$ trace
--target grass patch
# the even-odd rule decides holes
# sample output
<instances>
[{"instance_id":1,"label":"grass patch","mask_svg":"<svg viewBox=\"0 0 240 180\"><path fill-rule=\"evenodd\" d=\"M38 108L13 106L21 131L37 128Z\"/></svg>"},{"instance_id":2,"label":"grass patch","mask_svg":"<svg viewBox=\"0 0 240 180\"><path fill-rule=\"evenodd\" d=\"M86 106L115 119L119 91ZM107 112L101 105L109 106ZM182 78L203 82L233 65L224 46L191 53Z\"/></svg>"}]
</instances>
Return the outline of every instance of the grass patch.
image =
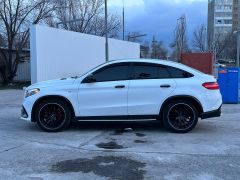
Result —
<instances>
[{"instance_id":1,"label":"grass patch","mask_svg":"<svg viewBox=\"0 0 240 180\"><path fill-rule=\"evenodd\" d=\"M13 89L23 89L23 87L27 87L32 84L30 83L32 82L14 82L14 83L6 85L0 84L0 90Z\"/></svg>"}]
</instances>

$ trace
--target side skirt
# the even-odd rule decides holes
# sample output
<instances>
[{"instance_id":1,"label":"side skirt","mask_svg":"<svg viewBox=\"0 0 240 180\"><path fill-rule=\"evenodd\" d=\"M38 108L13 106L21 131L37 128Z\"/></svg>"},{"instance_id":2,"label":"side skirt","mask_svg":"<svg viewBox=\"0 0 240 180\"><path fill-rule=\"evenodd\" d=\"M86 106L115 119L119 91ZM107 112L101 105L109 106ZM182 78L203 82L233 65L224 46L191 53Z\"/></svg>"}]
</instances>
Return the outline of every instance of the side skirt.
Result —
<instances>
[{"instance_id":1,"label":"side skirt","mask_svg":"<svg viewBox=\"0 0 240 180\"><path fill-rule=\"evenodd\" d=\"M127 120L132 121L142 121L157 120L159 116L157 115L130 115L126 116L87 116L75 117L75 120L80 121L107 121L111 120L120 121L126 120L127 122Z\"/></svg>"}]
</instances>

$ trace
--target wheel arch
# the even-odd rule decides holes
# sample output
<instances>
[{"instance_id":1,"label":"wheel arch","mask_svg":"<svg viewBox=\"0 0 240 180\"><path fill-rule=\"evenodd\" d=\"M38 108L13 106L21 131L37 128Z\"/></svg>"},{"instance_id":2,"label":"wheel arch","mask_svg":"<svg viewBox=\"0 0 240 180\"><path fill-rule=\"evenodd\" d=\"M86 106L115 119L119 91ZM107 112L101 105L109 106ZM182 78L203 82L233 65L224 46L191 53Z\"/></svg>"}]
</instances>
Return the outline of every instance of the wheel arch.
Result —
<instances>
[{"instance_id":1,"label":"wheel arch","mask_svg":"<svg viewBox=\"0 0 240 180\"><path fill-rule=\"evenodd\" d=\"M36 119L35 121L34 116L37 106L40 103L45 100L54 99L62 100L62 101L66 103L69 108L70 108L71 118L74 118L75 116L75 112L71 102L70 101L70 100L63 96L59 95L46 95L48 96L39 97L41 98L37 99L33 106L31 114L31 120L32 122L36 122Z\"/></svg>"},{"instance_id":2,"label":"wheel arch","mask_svg":"<svg viewBox=\"0 0 240 180\"><path fill-rule=\"evenodd\" d=\"M190 101L195 107L196 108L198 112L198 116L201 117L203 112L203 108L201 102L199 100L192 96L186 95L175 95L177 96L173 96L166 99L163 103L160 108L159 115L161 119L163 115L163 110L166 104L167 104L172 101L177 100L182 100L182 99Z\"/></svg>"}]
</instances>

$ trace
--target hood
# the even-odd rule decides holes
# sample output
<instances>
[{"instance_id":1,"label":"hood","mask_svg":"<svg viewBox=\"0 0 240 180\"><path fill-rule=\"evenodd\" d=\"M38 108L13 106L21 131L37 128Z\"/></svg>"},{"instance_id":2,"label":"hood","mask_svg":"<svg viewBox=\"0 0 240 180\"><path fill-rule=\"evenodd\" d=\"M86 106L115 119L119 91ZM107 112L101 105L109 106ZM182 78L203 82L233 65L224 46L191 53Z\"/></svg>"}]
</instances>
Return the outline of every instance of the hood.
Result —
<instances>
[{"instance_id":1,"label":"hood","mask_svg":"<svg viewBox=\"0 0 240 180\"><path fill-rule=\"evenodd\" d=\"M26 89L40 88L43 88L55 86L71 85L72 84L75 82L76 78L64 78L60 79L51 80L40 82L33 84Z\"/></svg>"}]
</instances>

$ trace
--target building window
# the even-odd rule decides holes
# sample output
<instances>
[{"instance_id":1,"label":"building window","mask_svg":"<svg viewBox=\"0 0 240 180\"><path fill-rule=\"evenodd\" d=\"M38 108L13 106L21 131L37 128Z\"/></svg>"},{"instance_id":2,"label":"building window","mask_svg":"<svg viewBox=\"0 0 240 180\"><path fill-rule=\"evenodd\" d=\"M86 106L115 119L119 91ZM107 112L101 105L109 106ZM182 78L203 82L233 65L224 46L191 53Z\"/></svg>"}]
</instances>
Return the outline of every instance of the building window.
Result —
<instances>
[{"instance_id":1,"label":"building window","mask_svg":"<svg viewBox=\"0 0 240 180\"><path fill-rule=\"evenodd\" d=\"M232 24L232 20L224 20L224 24Z\"/></svg>"}]
</instances>

